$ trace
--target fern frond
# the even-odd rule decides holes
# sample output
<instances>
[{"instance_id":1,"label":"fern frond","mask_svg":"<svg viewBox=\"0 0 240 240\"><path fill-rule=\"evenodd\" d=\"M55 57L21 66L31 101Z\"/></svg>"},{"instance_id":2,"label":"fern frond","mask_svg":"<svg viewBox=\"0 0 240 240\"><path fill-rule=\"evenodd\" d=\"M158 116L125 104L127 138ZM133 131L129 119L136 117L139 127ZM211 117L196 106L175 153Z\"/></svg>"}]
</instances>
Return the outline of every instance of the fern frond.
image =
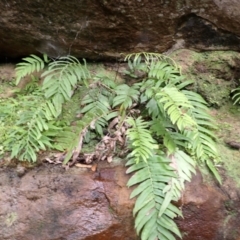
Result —
<instances>
[{"instance_id":1,"label":"fern frond","mask_svg":"<svg viewBox=\"0 0 240 240\"><path fill-rule=\"evenodd\" d=\"M237 88L231 91L233 93L232 100L235 102L233 104L235 105L239 103L240 101L240 87Z\"/></svg>"},{"instance_id":2,"label":"fern frond","mask_svg":"<svg viewBox=\"0 0 240 240\"><path fill-rule=\"evenodd\" d=\"M161 61L166 61L170 64L174 66L178 67L174 60L171 58L165 55L157 53L141 52L139 53L135 53L129 54L125 57L124 61L127 61L132 60L133 62L137 62L139 58L143 59L143 60L148 67L152 62Z\"/></svg>"},{"instance_id":3,"label":"fern frond","mask_svg":"<svg viewBox=\"0 0 240 240\"><path fill-rule=\"evenodd\" d=\"M36 71L38 72L45 68L45 62L46 64L48 60L45 55L44 58L44 60L35 55L31 54L30 57L23 58L24 62L18 63L16 66L16 85L18 85L18 84L22 78Z\"/></svg>"},{"instance_id":4,"label":"fern frond","mask_svg":"<svg viewBox=\"0 0 240 240\"><path fill-rule=\"evenodd\" d=\"M119 106L120 104L120 109L125 109L130 108L133 104L133 102L138 102L139 95L140 93L138 89L139 89L139 86L135 84L133 86L129 87L128 85L124 84L117 86L115 90L116 94L116 95L113 100L113 107Z\"/></svg>"},{"instance_id":5,"label":"fern frond","mask_svg":"<svg viewBox=\"0 0 240 240\"><path fill-rule=\"evenodd\" d=\"M125 121L132 127L128 129L126 134L130 141L131 145L132 151L129 156L135 157L134 158L137 163L141 160L146 161L147 161L147 159L153 155L153 150L158 148L158 146L155 141L152 137L150 131L146 128L150 127L148 123L143 121L141 117L140 117L135 120L131 117L130 117L125 120Z\"/></svg>"},{"instance_id":6,"label":"fern frond","mask_svg":"<svg viewBox=\"0 0 240 240\"><path fill-rule=\"evenodd\" d=\"M215 134L213 132L214 129L216 129L216 124L211 116L208 112L207 103L199 94L185 90L181 91L184 93L194 108L192 108L189 113L194 119L197 124L197 128L193 131L188 131L190 130L183 131L183 134L190 139L190 145L192 150L192 154L194 154L197 158L203 162L208 166L210 170L219 182L221 183L221 178L213 164L212 161L217 162L220 158L216 146L215 142L216 138Z\"/></svg>"},{"instance_id":7,"label":"fern frond","mask_svg":"<svg viewBox=\"0 0 240 240\"><path fill-rule=\"evenodd\" d=\"M182 216L181 211L171 203L172 198L165 206L161 215L159 215L160 211L165 203L166 195L164 191L171 179L177 177L173 169L170 165L171 161L164 156L154 155L149 158L147 162L141 161L137 164L136 164L134 159L130 159L127 163L128 168L127 173L135 172L128 182L127 186L132 186L138 184L136 188L133 191L130 197L137 197L137 198L133 212L135 217L135 227L138 235L141 235L141 239L145 240L156 239L166 239L168 240L175 239L175 234L181 238L181 235L179 230L173 219L178 216Z\"/></svg>"},{"instance_id":8,"label":"fern frond","mask_svg":"<svg viewBox=\"0 0 240 240\"><path fill-rule=\"evenodd\" d=\"M111 107L110 106L108 97L103 94L102 95L101 89L99 92L99 89L96 88L92 89L91 89L85 97L84 96L81 102L81 106L85 106L81 109L81 113L85 113L90 111L94 111L94 109L96 109L101 110L104 114L104 112L108 112Z\"/></svg>"},{"instance_id":9,"label":"fern frond","mask_svg":"<svg viewBox=\"0 0 240 240\"><path fill-rule=\"evenodd\" d=\"M46 151L46 147L52 147L51 140L44 132L48 131L50 127L54 127L48 124L50 120L54 119L54 115L50 112L48 104L44 100L41 96L27 96L22 99L22 110L18 112L18 118L16 119L15 126L9 133L9 138L12 140L8 144L12 146L11 158L17 157L20 160L26 160L35 162L37 159L36 153L41 149Z\"/></svg>"},{"instance_id":10,"label":"fern frond","mask_svg":"<svg viewBox=\"0 0 240 240\"><path fill-rule=\"evenodd\" d=\"M71 56L62 57L58 60L50 63L48 69L40 76L44 77L44 81L42 87L42 88L45 93L46 98L51 100L54 106L56 112L58 112L58 116L62 110L62 104L70 99L73 93L73 91L77 83L83 83L87 85L87 80L90 76L85 63L85 61L83 66L75 57Z\"/></svg>"},{"instance_id":11,"label":"fern frond","mask_svg":"<svg viewBox=\"0 0 240 240\"><path fill-rule=\"evenodd\" d=\"M69 152L76 147L76 146L78 142L79 129L75 127L70 126L66 126L62 128L55 137L56 140L54 141L53 145L53 149L56 149L60 151L65 151Z\"/></svg>"},{"instance_id":12,"label":"fern frond","mask_svg":"<svg viewBox=\"0 0 240 240\"><path fill-rule=\"evenodd\" d=\"M148 111L148 113L152 118L156 118L160 116L164 115L165 112L162 110L164 109L160 110L159 105L156 99L154 98L152 98L147 102L146 107Z\"/></svg>"},{"instance_id":13,"label":"fern frond","mask_svg":"<svg viewBox=\"0 0 240 240\"><path fill-rule=\"evenodd\" d=\"M196 123L193 118L189 115L188 114L189 109L193 108L193 107L188 100L186 96L175 87L170 87L166 86L166 87L156 94L156 96L157 100L160 105L163 104L163 108L166 112L168 115L172 123L177 125L178 128L181 132L185 129L191 128L195 128L196 127Z\"/></svg>"},{"instance_id":14,"label":"fern frond","mask_svg":"<svg viewBox=\"0 0 240 240\"><path fill-rule=\"evenodd\" d=\"M153 63L152 61L149 67L148 78L151 79L156 79L159 81L163 81L165 85L170 84L173 86L178 86L176 85L183 82L184 77L180 75L179 69L174 65L169 64L169 62L165 61L154 61Z\"/></svg>"},{"instance_id":15,"label":"fern frond","mask_svg":"<svg viewBox=\"0 0 240 240\"><path fill-rule=\"evenodd\" d=\"M186 147L190 139L185 136L181 133L178 132L178 129L175 128L175 126L170 124L167 119L159 117L158 118L154 118L150 123L151 127L150 128L151 132L159 138L159 137L162 138L163 144L166 148L169 155L170 154L176 151L177 147L181 149L185 149L188 147Z\"/></svg>"}]
</instances>

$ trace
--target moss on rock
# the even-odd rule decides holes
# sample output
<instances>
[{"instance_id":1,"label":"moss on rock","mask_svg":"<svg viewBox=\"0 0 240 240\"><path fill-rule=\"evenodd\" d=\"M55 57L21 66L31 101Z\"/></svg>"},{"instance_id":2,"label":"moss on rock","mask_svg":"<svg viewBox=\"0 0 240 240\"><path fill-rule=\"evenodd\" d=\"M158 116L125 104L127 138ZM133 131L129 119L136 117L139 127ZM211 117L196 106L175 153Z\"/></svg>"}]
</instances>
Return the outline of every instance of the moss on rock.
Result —
<instances>
[{"instance_id":1,"label":"moss on rock","mask_svg":"<svg viewBox=\"0 0 240 240\"><path fill-rule=\"evenodd\" d=\"M187 76L187 78L191 79L195 82L193 86L194 90L201 94L209 104L209 105L217 108L223 105L229 101L229 97L232 89L238 85L240 76L240 55L238 52L230 51L212 51L204 52L200 53L185 49L181 49L176 51L171 55L182 68L182 72Z\"/></svg>"}]
</instances>

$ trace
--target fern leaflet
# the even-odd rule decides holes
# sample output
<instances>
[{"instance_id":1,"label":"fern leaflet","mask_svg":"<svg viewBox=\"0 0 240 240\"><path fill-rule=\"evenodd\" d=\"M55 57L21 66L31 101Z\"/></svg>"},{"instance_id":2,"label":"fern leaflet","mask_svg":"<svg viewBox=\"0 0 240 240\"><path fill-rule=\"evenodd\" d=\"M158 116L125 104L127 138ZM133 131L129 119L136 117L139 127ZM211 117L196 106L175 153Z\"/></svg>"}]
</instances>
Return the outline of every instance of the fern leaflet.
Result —
<instances>
[{"instance_id":1,"label":"fern leaflet","mask_svg":"<svg viewBox=\"0 0 240 240\"><path fill-rule=\"evenodd\" d=\"M138 88L139 90L139 86L137 85L136 84L131 87L125 84L124 84L117 86L115 89L117 95L113 100L113 107L120 105L120 112L121 110L123 111L132 106L134 101L137 102L138 102L139 93Z\"/></svg>"},{"instance_id":2,"label":"fern leaflet","mask_svg":"<svg viewBox=\"0 0 240 240\"><path fill-rule=\"evenodd\" d=\"M166 86L159 92L156 95L159 105L163 104L163 108L164 110L168 115L172 123L177 125L178 129L182 131L187 128L194 128L196 125L196 123L192 117L187 114L189 113L187 113L189 109L194 108L193 107L190 103L185 95L176 88L174 87L170 87Z\"/></svg>"},{"instance_id":3,"label":"fern leaflet","mask_svg":"<svg viewBox=\"0 0 240 240\"><path fill-rule=\"evenodd\" d=\"M237 88L233 90L232 91L233 95L232 98L234 102L233 105L234 103L234 105L239 103L240 101L240 87Z\"/></svg>"},{"instance_id":4,"label":"fern leaflet","mask_svg":"<svg viewBox=\"0 0 240 240\"><path fill-rule=\"evenodd\" d=\"M42 88L45 93L46 98L51 100L54 106L56 112L58 112L58 116L62 111L62 104L70 99L76 86L78 82L83 83L87 85L87 79L90 76L86 66L86 62L83 66L75 57L70 56L68 57L62 57L58 60L50 63L48 69L40 76L44 77L44 81L42 87Z\"/></svg>"},{"instance_id":5,"label":"fern leaflet","mask_svg":"<svg viewBox=\"0 0 240 240\"><path fill-rule=\"evenodd\" d=\"M48 61L47 57L48 56L44 55L44 60L35 55L30 55L30 57L23 58L24 62L18 63L16 66L16 85L19 83L22 78L30 74L35 72L36 71L38 72L44 69L45 65Z\"/></svg>"},{"instance_id":6,"label":"fern leaflet","mask_svg":"<svg viewBox=\"0 0 240 240\"><path fill-rule=\"evenodd\" d=\"M142 161L147 161L147 159L153 155L153 150L158 148L158 146L155 142L155 141L152 137L150 131L147 129L149 125L148 123L143 121L141 117L140 117L135 120L131 117L130 117L125 121L132 127L127 130L127 136L129 139L132 147L131 147L133 151L128 155L134 157L136 162Z\"/></svg>"}]
</instances>

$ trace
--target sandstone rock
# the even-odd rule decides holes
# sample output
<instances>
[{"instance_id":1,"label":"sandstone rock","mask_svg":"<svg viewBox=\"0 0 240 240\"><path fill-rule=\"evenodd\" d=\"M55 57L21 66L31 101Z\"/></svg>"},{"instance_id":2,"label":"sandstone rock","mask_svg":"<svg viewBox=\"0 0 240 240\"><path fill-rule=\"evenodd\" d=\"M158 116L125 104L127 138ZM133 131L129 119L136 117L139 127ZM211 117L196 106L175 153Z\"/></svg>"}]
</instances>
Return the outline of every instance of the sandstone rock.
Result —
<instances>
[{"instance_id":1,"label":"sandstone rock","mask_svg":"<svg viewBox=\"0 0 240 240\"><path fill-rule=\"evenodd\" d=\"M177 221L182 232L185 240L238 240L240 236L239 225L240 216L239 205L239 198L231 198L225 189L227 182L229 183L229 179L225 178L222 186L218 187L214 184L204 183L199 171L196 176L194 176L191 183L186 185L186 189L183 196L181 203L183 210L184 219L179 220ZM231 180L232 185L228 186L228 192L231 188L234 192L234 184Z\"/></svg>"},{"instance_id":2,"label":"sandstone rock","mask_svg":"<svg viewBox=\"0 0 240 240\"><path fill-rule=\"evenodd\" d=\"M46 165L25 171L25 175L19 175L17 169L0 169L0 230L0 240L7 240L109 240L138 240L134 230L134 221L132 216L133 200L129 200L130 189L125 188L128 177L125 173L125 168L120 165L100 163L97 172L92 172L88 169L74 168L66 171L59 167ZM240 213L239 208L239 197L231 198L225 188L221 189L215 186L204 183L199 172L193 179L192 183L187 184L186 190L180 204L183 209L184 219L177 219L185 240L238 240L240 235L239 228ZM222 186L227 186L229 182Z\"/></svg>"},{"instance_id":3,"label":"sandstone rock","mask_svg":"<svg viewBox=\"0 0 240 240\"><path fill-rule=\"evenodd\" d=\"M121 53L144 51L162 52L184 47L202 50L223 49L240 50L239 30L240 21L239 4L238 0L206 0L202 1L188 0L180 0L176 1L170 0L149 1L143 0L133 1L123 0L119 1L111 0L94 0L66 1L62 0L50 1L30 1L11 0L0 2L1 15L0 22L0 54L2 58L19 57L35 53L46 53L53 58L69 53L78 57L85 57L93 59L118 58Z\"/></svg>"},{"instance_id":4,"label":"sandstone rock","mask_svg":"<svg viewBox=\"0 0 240 240\"><path fill-rule=\"evenodd\" d=\"M49 166L32 169L21 178L16 170L12 169L1 169L0 173L1 185L0 202L1 206L0 211L0 240L58 240L62 239L69 240L91 240L110 239L135 240L137 237L133 228L133 219L132 215L133 201L129 201L129 196L130 190L125 187L127 179L123 167L105 167L96 173L85 169L73 168L66 172L61 168Z\"/></svg>"}]
</instances>

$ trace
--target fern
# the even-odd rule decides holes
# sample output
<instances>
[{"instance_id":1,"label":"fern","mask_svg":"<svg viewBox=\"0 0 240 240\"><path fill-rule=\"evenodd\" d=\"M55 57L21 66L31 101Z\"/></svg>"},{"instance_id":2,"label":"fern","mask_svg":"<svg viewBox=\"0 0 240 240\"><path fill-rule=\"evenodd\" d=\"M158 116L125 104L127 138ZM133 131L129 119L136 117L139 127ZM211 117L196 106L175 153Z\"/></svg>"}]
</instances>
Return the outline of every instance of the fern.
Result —
<instances>
[{"instance_id":1,"label":"fern","mask_svg":"<svg viewBox=\"0 0 240 240\"><path fill-rule=\"evenodd\" d=\"M29 57L23 58L24 62L18 63L16 66L16 85L19 83L22 78L35 72L36 71L38 72L44 69L46 63L50 62L49 61L46 54L45 56L44 54L44 58L43 60L37 56L35 55L29 55L32 57Z\"/></svg>"},{"instance_id":2,"label":"fern","mask_svg":"<svg viewBox=\"0 0 240 240\"><path fill-rule=\"evenodd\" d=\"M234 103L234 105L239 103L240 101L240 87L237 88L231 91L233 94L232 98L234 102L233 105Z\"/></svg>"},{"instance_id":3,"label":"fern","mask_svg":"<svg viewBox=\"0 0 240 240\"><path fill-rule=\"evenodd\" d=\"M203 98L199 94L189 91L185 90L183 91L193 106L194 108L189 113L194 119L197 124L197 128L192 132L187 130L182 133L190 139L190 145L196 158L200 160L206 164L219 182L221 183L221 178L214 166L213 162L219 162L220 158L217 150L215 144L215 140L216 138L212 131L214 129L216 129L213 119L210 115L207 110L207 104Z\"/></svg>"},{"instance_id":4,"label":"fern","mask_svg":"<svg viewBox=\"0 0 240 240\"><path fill-rule=\"evenodd\" d=\"M137 164L140 161L147 161L147 159L153 155L153 150L158 148L158 147L151 135L151 134L147 128L148 128L149 124L145 122L139 117L138 119L134 120L134 119L130 117L125 121L132 127L127 131L127 135L131 143L133 150L130 154L129 156L132 156L135 160Z\"/></svg>"},{"instance_id":5,"label":"fern","mask_svg":"<svg viewBox=\"0 0 240 240\"><path fill-rule=\"evenodd\" d=\"M168 198L164 192L169 185L168 184L172 179L176 179L177 176L173 168L169 166L171 162L166 156L162 155L153 155L146 162L142 161L137 164L135 163L135 159L130 159L127 163L128 168L127 173L136 172L130 179L127 185L132 186L138 184L131 194L130 198L137 197L133 213L135 217L135 227L137 232L141 237L142 240L159 239L175 239L174 234L181 238L181 235L178 228L173 219L178 216L182 216L181 211L171 203L172 197Z\"/></svg>"},{"instance_id":6,"label":"fern","mask_svg":"<svg viewBox=\"0 0 240 240\"><path fill-rule=\"evenodd\" d=\"M163 108L167 113L172 123L177 125L178 129L181 131L185 129L186 128L194 128L196 125L195 121L187 114L188 110L193 107L192 106L189 102L186 96L175 88L173 87L166 87L162 89L162 91L157 93L156 96L159 104L163 104Z\"/></svg>"},{"instance_id":7,"label":"fern","mask_svg":"<svg viewBox=\"0 0 240 240\"><path fill-rule=\"evenodd\" d=\"M110 107L109 101L107 96L103 95L101 91L98 90L100 89L94 88L89 91L87 95L83 98L81 102L81 106L85 106L81 109L81 113L86 113L90 111L100 110L104 113L109 111Z\"/></svg>"},{"instance_id":8,"label":"fern","mask_svg":"<svg viewBox=\"0 0 240 240\"><path fill-rule=\"evenodd\" d=\"M124 60L127 61L131 61L136 63L136 62L140 61L137 59L142 58L148 68L149 68L149 65L151 65L153 61L154 63L159 62L166 61L169 65L173 66L179 69L179 68L173 59L165 55L156 53L142 52L138 52L140 53L135 53L129 54L126 56Z\"/></svg>"},{"instance_id":9,"label":"fern","mask_svg":"<svg viewBox=\"0 0 240 240\"><path fill-rule=\"evenodd\" d=\"M30 97L28 96L21 99L22 110L18 111L16 118L15 127L8 131L8 135L9 139L7 143L11 148L11 158L18 157L19 160L26 160L35 162L37 159L36 153L40 150L46 150L47 147L52 147L51 140L45 132L51 129L56 131L58 128L48 123L54 118L51 108L52 107L50 103L46 103L42 97L34 95ZM41 102L41 104L38 103Z\"/></svg>"},{"instance_id":10,"label":"fern","mask_svg":"<svg viewBox=\"0 0 240 240\"><path fill-rule=\"evenodd\" d=\"M4 133L1 137L4 141L4 148L12 149L12 156L35 161L37 152L48 147L64 151L64 164L73 165L77 160L82 150L84 141L90 142L93 136L102 144L106 138L111 142L112 146L106 144L101 146L108 148L109 155L100 159L112 158L116 152L117 140L125 152L128 152L127 173L134 173L128 183L128 187L136 185L130 197L137 197L134 209L135 223L136 230L143 240L174 240L177 236L181 238L180 232L173 219L183 214L171 201L178 201L182 194L185 182L190 181L198 160L206 164L220 182L220 177L215 168L214 164L219 157L215 147L215 137L212 131L215 125L208 113L206 102L197 94L185 89L193 82L189 80L185 80L181 73L180 67L169 57L161 54L144 52L127 55L125 59L128 63L129 70L125 73L141 81L135 83L130 86L126 84L118 84L112 79L99 75L91 77L85 61L81 64L75 57L69 56L63 57L51 62L46 58L42 59L33 55L24 59L24 62L17 65L17 83L23 77L36 71L44 71L41 76L44 80L42 87L36 91L32 88L25 94L33 93L24 103L24 109L11 115L7 108L0 112L0 127ZM74 126L70 126L65 123L59 125L58 121L64 118L63 104L69 101L77 88L82 88L79 107L80 119L76 120ZM12 100L11 109L19 109L19 102ZM12 128L4 120L9 117L16 127Z\"/></svg>"},{"instance_id":11,"label":"fern","mask_svg":"<svg viewBox=\"0 0 240 240\"><path fill-rule=\"evenodd\" d=\"M134 100L136 102L138 102L139 95L139 91L138 90L139 86L138 85L134 85L131 87L125 84L122 84L115 88L116 94L117 95L113 100L113 107L119 106L120 104L120 112L124 112L127 108L130 108L133 104Z\"/></svg>"},{"instance_id":12,"label":"fern","mask_svg":"<svg viewBox=\"0 0 240 240\"><path fill-rule=\"evenodd\" d=\"M151 139L146 137L136 128L131 128L136 125L131 123L127 134L130 144L131 151L127 165L131 166L127 172L136 172L129 181L128 186L139 184L133 192L131 197L138 196L134 209L135 221L135 226L138 234L141 235L141 239L175 239L175 235L180 237L180 233L173 221L174 217L182 213L178 210L171 216L165 214L170 213L171 202L176 201L180 198L183 190L185 181L190 181L192 173L195 173L196 159L205 163L213 173L219 182L221 182L220 177L215 168L213 162L219 157L215 147L215 137L212 131L215 125L207 111L208 110L205 102L198 94L185 90L185 87L193 83L189 80L185 81L180 70L173 61L164 56L156 54L139 53L128 55L126 60L135 62L139 64L139 59L145 62L147 77L139 84L140 98L140 103L147 109L143 112L147 117L153 119L143 128L151 137ZM155 141L161 143L160 147L164 152L159 153L159 150L155 149ZM167 223L164 225L158 226L161 223ZM160 159L158 163L155 159ZM143 151L144 147L148 149ZM134 140L135 144L131 144Z\"/></svg>"},{"instance_id":13,"label":"fern","mask_svg":"<svg viewBox=\"0 0 240 240\"><path fill-rule=\"evenodd\" d=\"M44 92L47 99L51 99L55 109L58 113L58 116L62 111L62 104L67 101L72 97L74 89L78 83L82 83L87 85L87 80L90 76L85 63L85 61L83 66L76 58L72 56L62 57L58 60L50 63L47 70L41 75L44 77L44 80L42 88Z\"/></svg>"},{"instance_id":14,"label":"fern","mask_svg":"<svg viewBox=\"0 0 240 240\"><path fill-rule=\"evenodd\" d=\"M129 155L130 159L126 166L130 166L126 173L136 172L135 173L128 182L128 186L138 185L133 191L130 197L132 198L138 196L133 212L135 217L135 227L137 232L143 240L154 239L175 239L174 234L181 237L181 235L173 219L178 216L182 216L181 212L178 208L171 204L172 200L177 201L181 196L184 186L184 181L190 181L191 177L191 173L195 173L195 161L181 151L176 151L168 157L164 153L156 154L154 152L154 141L148 132L141 133L143 129L146 130L147 125L138 119L135 121L131 117L128 121L134 129L130 128L127 133L128 139L132 142L131 147L134 153ZM138 120L140 127L140 129L136 127Z\"/></svg>"}]
</instances>

